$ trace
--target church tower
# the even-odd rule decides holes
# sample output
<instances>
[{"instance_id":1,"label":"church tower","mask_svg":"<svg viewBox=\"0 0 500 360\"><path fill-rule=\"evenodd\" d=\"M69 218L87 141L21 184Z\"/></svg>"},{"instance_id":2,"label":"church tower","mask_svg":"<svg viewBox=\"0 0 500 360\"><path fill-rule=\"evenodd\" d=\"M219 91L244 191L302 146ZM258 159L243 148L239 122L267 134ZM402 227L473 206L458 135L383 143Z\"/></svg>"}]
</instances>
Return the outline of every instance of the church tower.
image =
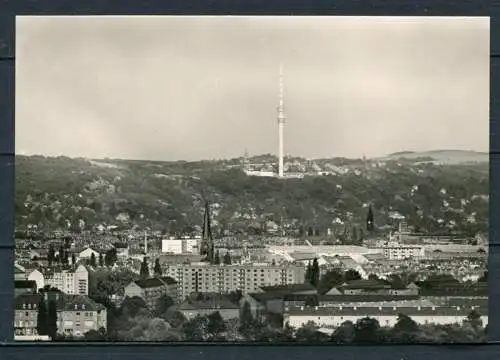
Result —
<instances>
[{"instance_id":1,"label":"church tower","mask_svg":"<svg viewBox=\"0 0 500 360\"><path fill-rule=\"evenodd\" d=\"M209 203L207 200L205 203L205 207L203 223L202 237L200 247L200 255L205 255L208 262L213 263L215 258L214 244L212 234L210 218L210 212Z\"/></svg>"}]
</instances>

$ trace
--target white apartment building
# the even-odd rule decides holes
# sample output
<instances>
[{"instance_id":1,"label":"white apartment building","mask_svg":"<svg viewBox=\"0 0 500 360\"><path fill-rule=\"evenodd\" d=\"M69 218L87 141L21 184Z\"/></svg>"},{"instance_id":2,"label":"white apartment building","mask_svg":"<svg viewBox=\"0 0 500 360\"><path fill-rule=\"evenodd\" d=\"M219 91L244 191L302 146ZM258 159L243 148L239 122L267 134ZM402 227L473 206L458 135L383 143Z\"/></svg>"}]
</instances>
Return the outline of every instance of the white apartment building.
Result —
<instances>
[{"instance_id":1,"label":"white apartment building","mask_svg":"<svg viewBox=\"0 0 500 360\"><path fill-rule=\"evenodd\" d=\"M425 256L425 248L421 246L411 245L407 245L396 243L389 243L383 247L383 253L385 257L391 260L403 260L413 258L420 258Z\"/></svg>"},{"instance_id":2,"label":"white apartment building","mask_svg":"<svg viewBox=\"0 0 500 360\"><path fill-rule=\"evenodd\" d=\"M461 324L472 310L478 312L484 327L488 324L488 308L473 307L469 308L452 306L431 306L433 307L414 306L396 307L398 306L370 307L344 306L329 307L297 307L285 309L284 322L295 328L299 328L309 322L313 322L321 328L328 328L333 329L339 327L343 322L350 321L355 323L360 319L368 317L376 319L382 327L392 327L397 323L399 314L404 314L410 317L419 325L434 324Z\"/></svg>"},{"instance_id":3,"label":"white apartment building","mask_svg":"<svg viewBox=\"0 0 500 360\"><path fill-rule=\"evenodd\" d=\"M198 245L199 239L162 239L162 253L181 254L198 254Z\"/></svg>"},{"instance_id":4,"label":"white apartment building","mask_svg":"<svg viewBox=\"0 0 500 360\"><path fill-rule=\"evenodd\" d=\"M201 264L181 264L169 266L165 274L175 279L178 283L178 292L182 299L194 292L211 293L228 293L233 291L240 290L244 293L260 292L260 286L267 286L295 284L300 284L304 283L305 277L305 266L301 265L270 265L266 264L232 265L212 265L199 263Z\"/></svg>"},{"instance_id":5,"label":"white apartment building","mask_svg":"<svg viewBox=\"0 0 500 360\"><path fill-rule=\"evenodd\" d=\"M58 289L66 294L77 295L88 295L88 282L89 282L87 269L83 265L79 265L74 271L58 269L56 270L47 270L43 271L37 270L32 271L28 276L28 280L32 280L36 282L38 290L48 285Z\"/></svg>"}]
</instances>

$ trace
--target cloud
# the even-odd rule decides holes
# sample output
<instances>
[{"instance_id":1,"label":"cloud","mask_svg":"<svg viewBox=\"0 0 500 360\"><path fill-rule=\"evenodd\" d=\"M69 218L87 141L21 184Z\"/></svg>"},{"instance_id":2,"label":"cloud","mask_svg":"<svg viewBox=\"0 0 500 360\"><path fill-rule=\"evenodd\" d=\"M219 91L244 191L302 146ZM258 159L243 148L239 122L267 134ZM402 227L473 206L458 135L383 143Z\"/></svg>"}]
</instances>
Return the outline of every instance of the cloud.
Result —
<instances>
[{"instance_id":1,"label":"cloud","mask_svg":"<svg viewBox=\"0 0 500 360\"><path fill-rule=\"evenodd\" d=\"M488 18L244 17L18 17L16 39L16 146L24 152L51 155L156 159L160 160L238 157L247 149L252 154L277 152L276 108L278 99L278 66L284 62L286 112L285 151L297 156L314 157L347 156L377 156L401 150L454 149L488 150L489 124L489 24Z\"/></svg>"}]
</instances>

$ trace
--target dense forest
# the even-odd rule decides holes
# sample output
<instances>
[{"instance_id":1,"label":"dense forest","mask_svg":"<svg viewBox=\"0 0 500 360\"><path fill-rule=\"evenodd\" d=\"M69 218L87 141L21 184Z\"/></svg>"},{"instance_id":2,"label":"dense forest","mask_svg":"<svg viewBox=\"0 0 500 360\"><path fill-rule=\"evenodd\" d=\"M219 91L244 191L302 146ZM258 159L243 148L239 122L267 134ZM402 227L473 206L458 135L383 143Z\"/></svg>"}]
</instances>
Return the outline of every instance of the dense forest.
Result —
<instances>
[{"instance_id":1,"label":"dense forest","mask_svg":"<svg viewBox=\"0 0 500 360\"><path fill-rule=\"evenodd\" d=\"M21 230L32 224L43 230L69 229L73 231L89 230L100 224L145 228L167 232L194 232L201 223L204 199L211 201L214 228L237 231L258 231L269 228L272 224L297 231L313 228L323 235L329 228L334 230L355 227L363 228L369 204L373 209L375 226L380 227L392 223L391 214L398 213L404 215L415 231L439 233L464 232L471 234L487 231L489 182L488 163L437 165L417 158L390 160L382 164L368 161L341 159L324 159L316 161L323 167L329 162L346 170L341 173L318 176L306 176L302 179L283 179L247 176L240 165L243 159L191 162L179 161L175 162L75 159L63 157L16 156L15 215L16 227ZM267 160L265 155L252 162Z\"/></svg>"}]
</instances>

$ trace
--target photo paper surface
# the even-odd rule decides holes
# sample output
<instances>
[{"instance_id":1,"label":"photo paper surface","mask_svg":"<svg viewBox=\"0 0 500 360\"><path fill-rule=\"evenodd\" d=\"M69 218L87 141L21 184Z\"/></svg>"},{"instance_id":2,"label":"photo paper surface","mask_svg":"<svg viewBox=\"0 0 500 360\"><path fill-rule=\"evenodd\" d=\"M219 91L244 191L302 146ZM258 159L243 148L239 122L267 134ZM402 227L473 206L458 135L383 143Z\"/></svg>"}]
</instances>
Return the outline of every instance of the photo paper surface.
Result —
<instances>
[{"instance_id":1,"label":"photo paper surface","mask_svg":"<svg viewBox=\"0 0 500 360\"><path fill-rule=\"evenodd\" d=\"M100 341L305 343L356 344L485 342L488 319L489 135L489 18L456 17L140 16L103 17L81 16L21 16L16 19L15 305L14 334L18 341Z\"/></svg>"}]
</instances>

